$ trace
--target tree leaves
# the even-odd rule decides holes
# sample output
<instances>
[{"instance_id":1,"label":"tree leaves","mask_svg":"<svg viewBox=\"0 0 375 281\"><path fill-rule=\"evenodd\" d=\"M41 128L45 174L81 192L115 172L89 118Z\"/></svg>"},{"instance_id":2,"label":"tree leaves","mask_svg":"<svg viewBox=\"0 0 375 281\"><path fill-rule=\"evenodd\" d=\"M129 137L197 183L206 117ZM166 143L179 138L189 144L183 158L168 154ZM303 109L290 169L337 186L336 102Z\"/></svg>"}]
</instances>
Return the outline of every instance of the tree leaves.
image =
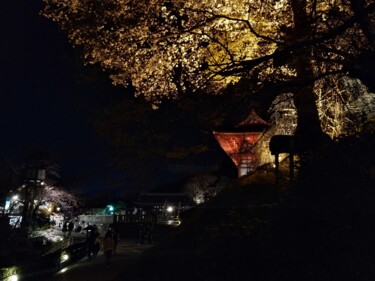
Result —
<instances>
[{"instance_id":1,"label":"tree leaves","mask_svg":"<svg viewBox=\"0 0 375 281\"><path fill-rule=\"evenodd\" d=\"M335 1L265 1L258 0L214 1L210 0L194 1L136 1L124 0L90 1L44 0L43 15L57 22L68 34L70 40L75 44L83 46L86 62L99 65L110 73L113 84L128 87L131 83L135 94L151 102L156 106L170 99L176 99L187 92L199 92L222 93L229 85L240 82L241 77L249 77L258 85L289 83L295 87L284 87L295 94L303 96L296 103L298 114L298 126L313 127L318 131L320 127L314 119L318 118L314 111L317 99L320 112L332 105L332 100L340 102L336 95L342 90L337 87L337 80L347 71L342 67L347 61L371 50L373 43L368 31L374 30L374 23L370 19L374 17L375 4L368 1L348 2L343 0ZM310 93L319 94L321 91L331 91L326 103ZM331 130L323 124L324 131L339 132L337 128ZM300 87L309 87L301 92ZM320 115L330 116L321 112Z\"/></svg>"}]
</instances>

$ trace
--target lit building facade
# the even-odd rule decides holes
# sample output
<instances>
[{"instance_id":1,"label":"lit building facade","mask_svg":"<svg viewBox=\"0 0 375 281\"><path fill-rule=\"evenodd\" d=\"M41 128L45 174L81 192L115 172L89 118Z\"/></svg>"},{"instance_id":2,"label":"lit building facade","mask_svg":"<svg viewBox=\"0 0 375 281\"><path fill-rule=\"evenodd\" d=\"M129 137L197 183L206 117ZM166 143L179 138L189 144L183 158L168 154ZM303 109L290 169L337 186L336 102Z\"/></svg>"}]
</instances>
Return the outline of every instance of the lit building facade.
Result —
<instances>
[{"instance_id":1,"label":"lit building facade","mask_svg":"<svg viewBox=\"0 0 375 281\"><path fill-rule=\"evenodd\" d=\"M244 120L238 124L233 129L222 131L214 131L213 133L216 139L219 143L221 147L232 160L238 169L238 176L243 176L248 174L255 170L261 163L258 152L256 148L257 144L270 125L269 123L262 119L252 110L249 116Z\"/></svg>"}]
</instances>

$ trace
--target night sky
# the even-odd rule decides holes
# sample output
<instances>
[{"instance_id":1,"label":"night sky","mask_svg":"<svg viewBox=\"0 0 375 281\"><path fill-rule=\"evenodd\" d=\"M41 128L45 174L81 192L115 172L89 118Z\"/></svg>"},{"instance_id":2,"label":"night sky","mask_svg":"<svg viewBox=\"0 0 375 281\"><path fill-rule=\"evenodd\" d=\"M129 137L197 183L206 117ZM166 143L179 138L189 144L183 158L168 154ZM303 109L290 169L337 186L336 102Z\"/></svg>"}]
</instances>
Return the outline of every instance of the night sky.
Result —
<instances>
[{"instance_id":1,"label":"night sky","mask_svg":"<svg viewBox=\"0 0 375 281\"><path fill-rule=\"evenodd\" d=\"M126 94L124 89L120 90L112 87L109 80L101 77L94 81L80 59L79 52L70 45L66 37L54 23L44 18L38 14L41 6L41 1L12 0L3 2L0 12L0 31L1 37L0 56L1 127L1 153L3 161L14 164L20 163L29 151L46 151L54 158L60 160L61 169L60 174L72 184L84 188L99 188L106 182L106 175L109 170L106 152L108 150L105 140L100 139L95 132L92 124L98 109L102 106L110 105L120 94Z\"/></svg>"},{"instance_id":2,"label":"night sky","mask_svg":"<svg viewBox=\"0 0 375 281\"><path fill-rule=\"evenodd\" d=\"M109 146L107 140L100 138L92 126L99 111L131 96L124 87L113 87L108 77L89 66L84 66L78 50L72 47L65 35L55 23L40 16L41 0L8 0L2 4L0 12L0 31L1 35L0 54L1 128L1 152L2 161L13 164L21 163L29 151L43 151L49 153L61 166L60 173L67 187L92 193L124 187L128 184L122 180L115 184L107 184L119 173L110 166ZM162 168L155 179L155 184L163 184L163 180L176 180L187 175L175 173L173 163L166 167ZM225 158L223 151L219 151L219 157ZM201 165L212 165L208 162Z\"/></svg>"}]
</instances>

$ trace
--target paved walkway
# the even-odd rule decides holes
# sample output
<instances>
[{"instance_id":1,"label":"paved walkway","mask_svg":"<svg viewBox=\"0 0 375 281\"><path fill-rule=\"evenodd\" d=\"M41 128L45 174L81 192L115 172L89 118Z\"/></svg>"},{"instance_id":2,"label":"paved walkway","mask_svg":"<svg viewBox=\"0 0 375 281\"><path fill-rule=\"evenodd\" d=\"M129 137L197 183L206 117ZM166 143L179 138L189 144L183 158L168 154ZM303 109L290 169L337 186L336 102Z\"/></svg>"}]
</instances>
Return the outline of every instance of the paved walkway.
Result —
<instances>
[{"instance_id":1,"label":"paved walkway","mask_svg":"<svg viewBox=\"0 0 375 281\"><path fill-rule=\"evenodd\" d=\"M96 258L90 260L86 257L71 265L64 268L49 278L48 280L55 281L114 281L122 273L132 266L144 251L152 247L154 245L137 245L136 241L132 240L120 240L118 245L117 254L112 257L112 264L110 268L105 268L105 259L102 250Z\"/></svg>"}]
</instances>

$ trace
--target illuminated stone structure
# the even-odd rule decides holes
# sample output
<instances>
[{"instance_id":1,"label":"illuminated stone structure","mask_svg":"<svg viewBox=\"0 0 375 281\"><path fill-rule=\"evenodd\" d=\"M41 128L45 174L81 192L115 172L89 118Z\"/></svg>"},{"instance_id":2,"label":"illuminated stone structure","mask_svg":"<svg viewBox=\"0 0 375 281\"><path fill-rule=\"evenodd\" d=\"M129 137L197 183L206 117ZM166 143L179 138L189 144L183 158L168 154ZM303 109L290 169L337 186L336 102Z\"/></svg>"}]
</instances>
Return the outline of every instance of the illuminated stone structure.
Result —
<instances>
[{"instance_id":1,"label":"illuminated stone structure","mask_svg":"<svg viewBox=\"0 0 375 281\"><path fill-rule=\"evenodd\" d=\"M221 147L232 160L235 164L238 170L238 176L246 175L255 170L259 165L259 158L256 149L256 145L265 131L269 128L270 124L262 119L252 110L249 116L244 120L238 124L232 129L225 131L219 131L221 132L214 131L213 133L216 139L219 143Z\"/></svg>"}]
</instances>

